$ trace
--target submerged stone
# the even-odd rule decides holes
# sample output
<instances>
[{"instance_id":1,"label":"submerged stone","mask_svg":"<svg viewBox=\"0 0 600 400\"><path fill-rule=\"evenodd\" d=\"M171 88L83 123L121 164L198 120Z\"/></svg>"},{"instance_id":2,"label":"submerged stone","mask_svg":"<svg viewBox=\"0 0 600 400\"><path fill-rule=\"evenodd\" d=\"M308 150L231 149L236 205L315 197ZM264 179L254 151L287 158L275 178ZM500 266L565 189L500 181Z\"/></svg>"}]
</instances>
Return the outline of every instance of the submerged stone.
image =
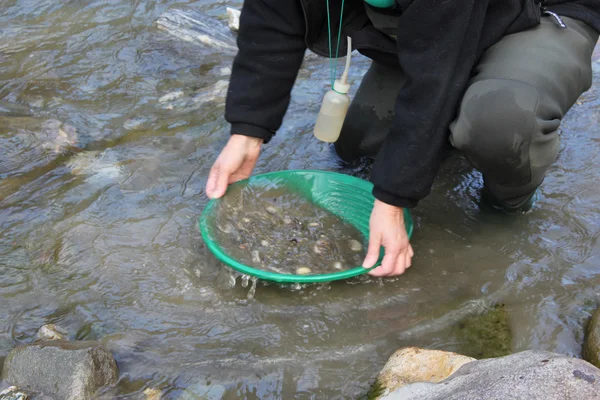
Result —
<instances>
[{"instance_id":1,"label":"submerged stone","mask_svg":"<svg viewBox=\"0 0 600 400\"><path fill-rule=\"evenodd\" d=\"M511 353L512 341L512 337L509 324L508 314L505 308L504 304L497 304L481 313L467 316L456 323L452 326L449 332L449 336L455 338L454 342L461 343L455 351L468 356L480 359L505 356Z\"/></svg>"},{"instance_id":2,"label":"submerged stone","mask_svg":"<svg viewBox=\"0 0 600 400\"><path fill-rule=\"evenodd\" d=\"M66 400L82 400L91 399L100 388L115 384L118 378L118 367L111 353L95 341L75 341L54 340L21 346L12 350L5 359L2 375L2 379L8 383L33 392L38 392Z\"/></svg>"},{"instance_id":3,"label":"submerged stone","mask_svg":"<svg viewBox=\"0 0 600 400\"><path fill-rule=\"evenodd\" d=\"M12 386L0 392L0 400L28 400L29 396L25 393L16 387Z\"/></svg>"}]
</instances>

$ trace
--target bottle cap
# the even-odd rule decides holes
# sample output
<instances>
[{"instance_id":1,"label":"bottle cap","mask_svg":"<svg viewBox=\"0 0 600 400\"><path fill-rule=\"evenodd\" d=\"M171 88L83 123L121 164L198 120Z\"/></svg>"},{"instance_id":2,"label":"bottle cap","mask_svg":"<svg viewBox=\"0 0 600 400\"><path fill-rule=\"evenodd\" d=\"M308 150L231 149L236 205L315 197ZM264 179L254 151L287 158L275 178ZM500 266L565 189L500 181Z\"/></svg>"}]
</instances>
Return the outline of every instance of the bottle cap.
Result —
<instances>
[{"instance_id":1,"label":"bottle cap","mask_svg":"<svg viewBox=\"0 0 600 400\"><path fill-rule=\"evenodd\" d=\"M342 94L346 94L348 91L350 87L350 85L349 83L345 83L341 82L339 79L334 81L333 90L337 92Z\"/></svg>"}]
</instances>

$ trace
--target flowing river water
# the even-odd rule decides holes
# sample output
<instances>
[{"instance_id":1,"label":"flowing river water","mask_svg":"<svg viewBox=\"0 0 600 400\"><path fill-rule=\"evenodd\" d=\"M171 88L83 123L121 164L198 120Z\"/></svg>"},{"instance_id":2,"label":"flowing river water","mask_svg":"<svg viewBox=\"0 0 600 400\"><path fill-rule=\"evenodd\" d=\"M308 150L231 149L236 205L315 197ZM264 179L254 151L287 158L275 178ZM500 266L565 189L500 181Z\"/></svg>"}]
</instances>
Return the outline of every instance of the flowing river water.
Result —
<instances>
[{"instance_id":1,"label":"flowing river water","mask_svg":"<svg viewBox=\"0 0 600 400\"><path fill-rule=\"evenodd\" d=\"M113 352L121 370L119 384L103 398L138 399L146 387L159 388L167 399L302 398L356 398L364 395L388 357L400 346L413 345L468 353L470 343L457 340L447 332L453 320L499 301L505 304L512 332L512 350L543 349L579 357L586 320L600 302L600 114L600 56L594 56L594 87L585 93L563 121L560 157L549 173L534 212L514 218L480 212L476 201L482 178L458 154L447 158L430 195L415 212L414 264L405 275L392 279L361 279L300 288L258 282L254 290L216 261L204 246L196 222L207 201L204 188L210 166L227 139L229 126L223 119L223 98L211 95L218 80L226 80L232 56L210 47L186 42L156 28L155 20L169 8L190 7L222 20L227 6L241 8L241 2L114 0L96 1L0 0L0 358L16 345L32 342L40 325L55 322L68 330L72 339L96 339ZM301 70L282 129L262 153L255 173L287 169L324 169L368 178L368 165L342 166L329 145L316 141L311 131L329 75L327 60L312 60ZM350 74L355 89L369 61L356 55ZM204 93L210 98L203 104L188 100ZM62 152L68 143L74 151Z\"/></svg>"}]
</instances>

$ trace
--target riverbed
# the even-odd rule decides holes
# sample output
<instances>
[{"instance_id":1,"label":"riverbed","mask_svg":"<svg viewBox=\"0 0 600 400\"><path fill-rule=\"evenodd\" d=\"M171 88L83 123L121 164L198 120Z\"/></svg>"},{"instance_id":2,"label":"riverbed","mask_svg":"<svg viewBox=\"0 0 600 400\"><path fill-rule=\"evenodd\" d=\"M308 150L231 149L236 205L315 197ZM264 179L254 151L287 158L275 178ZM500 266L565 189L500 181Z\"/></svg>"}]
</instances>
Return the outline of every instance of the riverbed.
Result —
<instances>
[{"instance_id":1,"label":"riverbed","mask_svg":"<svg viewBox=\"0 0 600 400\"><path fill-rule=\"evenodd\" d=\"M582 96L561 124L561 153L541 189L540 198L532 212L515 218L480 212L476 202L482 179L458 153L446 159L430 196L415 210L414 261L406 275L389 279L363 278L301 288L257 282L255 289L214 259L203 244L196 222L207 201L204 188L210 167L229 136L229 126L223 118L223 101L217 98L197 107L183 101L225 79L232 57L209 47L188 43L156 28L154 21L169 8L192 7L225 22L225 6L240 8L241 2L179 1L96 1L0 0L0 109L12 109L0 117L0 358L18 344L32 342L38 327L51 322L68 329L71 339L97 339L115 354L121 373L119 384L106 398L137 399L147 387L160 388L167 399L302 398L346 399L363 396L391 353L404 344L468 353L469 343L448 339L448 316L468 314L498 301L506 305L513 334L512 350L543 349L579 357L586 320L600 302L600 152L600 53L594 57L594 87ZM311 131L329 77L328 60L312 60L301 70L283 126L261 155L255 173L287 169L322 169L368 178L368 164L342 165L330 146L316 140ZM351 71L352 88L357 88L369 60L356 56ZM44 145L60 139L76 133L75 151Z\"/></svg>"}]
</instances>

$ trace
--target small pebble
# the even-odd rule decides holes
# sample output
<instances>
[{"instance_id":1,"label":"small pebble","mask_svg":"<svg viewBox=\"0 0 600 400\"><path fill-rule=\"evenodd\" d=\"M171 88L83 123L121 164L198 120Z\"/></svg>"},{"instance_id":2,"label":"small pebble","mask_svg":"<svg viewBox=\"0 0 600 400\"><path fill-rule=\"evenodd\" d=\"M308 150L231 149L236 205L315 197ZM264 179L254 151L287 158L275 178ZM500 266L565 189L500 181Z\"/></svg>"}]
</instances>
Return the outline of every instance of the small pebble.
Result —
<instances>
[{"instance_id":1,"label":"small pebble","mask_svg":"<svg viewBox=\"0 0 600 400\"><path fill-rule=\"evenodd\" d=\"M287 226L288 225L292 223L292 219L288 217L284 217L284 222Z\"/></svg>"},{"instance_id":2,"label":"small pebble","mask_svg":"<svg viewBox=\"0 0 600 400\"><path fill-rule=\"evenodd\" d=\"M245 223L249 223L251 220L248 218L244 218L241 220Z\"/></svg>"},{"instance_id":3,"label":"small pebble","mask_svg":"<svg viewBox=\"0 0 600 400\"><path fill-rule=\"evenodd\" d=\"M252 261L255 263L259 263L261 262L259 252L257 250L253 250L255 251L252 251Z\"/></svg>"},{"instance_id":4,"label":"small pebble","mask_svg":"<svg viewBox=\"0 0 600 400\"><path fill-rule=\"evenodd\" d=\"M265 240L263 240L262 239L261 244L263 247L268 247L269 243Z\"/></svg>"},{"instance_id":5,"label":"small pebble","mask_svg":"<svg viewBox=\"0 0 600 400\"><path fill-rule=\"evenodd\" d=\"M181 91L174 91L176 92L171 92L164 95L158 100L161 104L162 103L170 101L175 100L183 96L183 92Z\"/></svg>"},{"instance_id":6,"label":"small pebble","mask_svg":"<svg viewBox=\"0 0 600 400\"><path fill-rule=\"evenodd\" d=\"M315 244L315 245L313 249L315 254L321 254L321 250L318 245Z\"/></svg>"},{"instance_id":7,"label":"small pebble","mask_svg":"<svg viewBox=\"0 0 600 400\"><path fill-rule=\"evenodd\" d=\"M312 227L318 227L319 225L319 223L317 222L313 222L309 223L309 226Z\"/></svg>"},{"instance_id":8,"label":"small pebble","mask_svg":"<svg viewBox=\"0 0 600 400\"><path fill-rule=\"evenodd\" d=\"M342 270L343 267L341 262L337 261L335 263L334 261L333 267L338 270Z\"/></svg>"},{"instance_id":9,"label":"small pebble","mask_svg":"<svg viewBox=\"0 0 600 400\"><path fill-rule=\"evenodd\" d=\"M311 273L311 269L307 267L300 267L296 270L296 274L301 275L305 275Z\"/></svg>"},{"instance_id":10,"label":"small pebble","mask_svg":"<svg viewBox=\"0 0 600 400\"><path fill-rule=\"evenodd\" d=\"M350 249L353 251L358 252L362 250L362 246L361 243L354 239L351 239L349 242Z\"/></svg>"},{"instance_id":11,"label":"small pebble","mask_svg":"<svg viewBox=\"0 0 600 400\"><path fill-rule=\"evenodd\" d=\"M267 212L271 214L275 214L277 213L277 209L276 208L271 206L267 206L266 209Z\"/></svg>"},{"instance_id":12,"label":"small pebble","mask_svg":"<svg viewBox=\"0 0 600 400\"><path fill-rule=\"evenodd\" d=\"M129 119L124 123L123 128L127 130L134 130L142 127L145 122L147 122L147 118L137 117Z\"/></svg>"}]
</instances>

